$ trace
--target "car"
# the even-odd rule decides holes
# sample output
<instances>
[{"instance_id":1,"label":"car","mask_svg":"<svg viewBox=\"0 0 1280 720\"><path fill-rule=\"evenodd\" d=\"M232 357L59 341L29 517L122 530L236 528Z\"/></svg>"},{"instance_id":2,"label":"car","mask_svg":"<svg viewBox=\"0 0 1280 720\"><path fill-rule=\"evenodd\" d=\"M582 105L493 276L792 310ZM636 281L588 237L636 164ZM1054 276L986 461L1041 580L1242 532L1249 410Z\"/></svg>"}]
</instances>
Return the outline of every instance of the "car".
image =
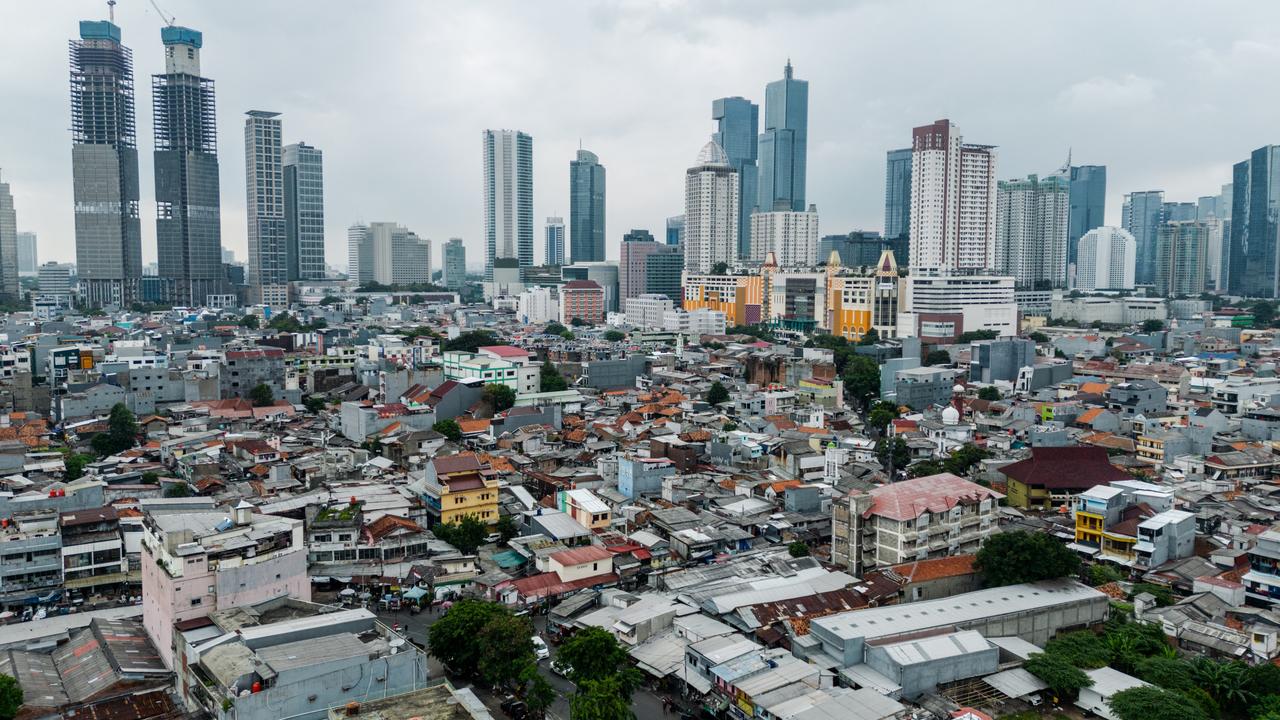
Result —
<instances>
[{"instance_id":1,"label":"car","mask_svg":"<svg viewBox=\"0 0 1280 720\"><path fill-rule=\"evenodd\" d=\"M550 657L550 651L545 641L541 637L533 636L532 641L537 660L543 660Z\"/></svg>"},{"instance_id":2,"label":"car","mask_svg":"<svg viewBox=\"0 0 1280 720\"><path fill-rule=\"evenodd\" d=\"M558 659L551 661L550 666L552 672L562 677L567 678L571 669L568 664Z\"/></svg>"},{"instance_id":3,"label":"car","mask_svg":"<svg viewBox=\"0 0 1280 720\"><path fill-rule=\"evenodd\" d=\"M501 534L497 533L491 533L485 536L485 544L491 544L499 542L501 539Z\"/></svg>"},{"instance_id":4,"label":"car","mask_svg":"<svg viewBox=\"0 0 1280 720\"><path fill-rule=\"evenodd\" d=\"M524 702L512 697L502 702L500 705L502 712L514 720L525 720L529 715L527 706Z\"/></svg>"}]
</instances>

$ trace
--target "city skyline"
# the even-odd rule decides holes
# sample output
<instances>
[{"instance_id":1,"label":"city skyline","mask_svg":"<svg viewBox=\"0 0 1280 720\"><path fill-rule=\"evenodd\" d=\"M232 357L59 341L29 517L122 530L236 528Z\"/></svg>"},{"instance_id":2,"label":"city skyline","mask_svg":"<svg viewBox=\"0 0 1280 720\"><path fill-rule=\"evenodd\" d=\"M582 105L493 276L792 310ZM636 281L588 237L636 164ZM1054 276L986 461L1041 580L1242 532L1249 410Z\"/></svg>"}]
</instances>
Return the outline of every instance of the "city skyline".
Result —
<instances>
[{"instance_id":1,"label":"city skyline","mask_svg":"<svg viewBox=\"0 0 1280 720\"><path fill-rule=\"evenodd\" d=\"M759 105L788 55L812 88L806 201L823 208L825 231L883 230L883 153L908 143L910 127L948 116L973 136L1001 147L1000 179L1052 172L1070 146L1078 163L1108 165L1107 224L1118 225L1122 193L1160 187L1172 201L1192 201L1230 180L1232 162L1274 139L1265 126L1266 108L1232 114L1229 99L1239 77L1263 71L1280 61L1280 52L1268 41L1280 19L1272 8L1254 8L1246 23L1231 7L1200 24L1197 36L1178 42L1145 37L1143 57L1110 49L1032 73L1005 76L986 104L973 103L960 89L919 69L938 49L889 69L869 61L882 41L871 37L863 48L836 48L819 40L842 25L893 22L899 10L869 4L772 10L767 30L744 10L599 8L585 19L627 49L626 28L639 25L662 48L685 48L716 61L695 73L672 57L642 70L604 62L644 89L664 88L662 123L653 111L652 94L636 91L576 115L548 99L528 103L553 78L571 77L572 83L599 83L601 68L576 68L558 53L502 77L482 69L503 66L531 41L512 36L509 48L485 52L472 63L450 57L446 29L432 62L447 60L444 98L457 112L428 122L430 132L414 134L410 124L361 109L363 94L387 89L389 80L366 83L349 67L331 73L304 71L305 49L342 29L343 39L390 53L386 36L427 11L406 5L365 14L349 23L335 23L338 5L315 5L313 16L299 20L316 35L295 45L250 26L196 4L179 2L165 8L218 46L205 60L207 76L218 78L223 245L244 259L247 242L236 136L244 110L268 104L289 118L291 138L303 137L326 150L326 239L329 262L341 268L346 226L362 217L399 217L439 243L449 236L462 236L474 259L483 256L481 208L473 188L481 182L466 138L484 127L518 127L539 139L534 217L544 217L568 206L563 170L579 140L610 162L613 190L606 230L606 258L617 260L621 235L632 226L657 231L681 206L681 170L715 126L706 109L715 98L739 95ZM29 28L14 47L25 59L21 73L2 77L42 123L7 120L3 137L23 140L0 150L18 210L20 229L41 236L43 258L73 260L70 172L66 158L65 40L75 36L76 21L104 17L105 6L87 2L30 12L8 5L2 15ZM124 43L134 49L137 78L163 72L158 16L144 4L115 8ZM994 48L1067 36L1082 26L1063 11L1006 6L1006 26ZM153 168L140 162L143 261L156 259ZM1198 87L1203 105L1153 132L1136 119ZM747 28L777 49L745 58L712 29ZM1212 140L1169 154L1156 150L1211 120L1222 130ZM398 166L389 177L374 168L407 152L425 165L448 170L425 180ZM483 26L497 11L469 7L449 20L454 30ZM429 84L396 103L429 112L439 86ZM994 52L960 60L972 73L1007 69ZM941 5L919 32L939 37L957 16ZM152 117L138 113L139 153L151 153ZM261 46L274 71L259 77L259 58L247 48ZM1143 4L1120 10L1116 22L1143 14ZM296 13L281 5L264 13L296 20ZM137 102L145 108L151 91L139 81ZM788 37L798 30L813 39L800 46ZM566 50L578 51L597 39L575 40ZM525 9L515 10L530 23L540 21ZM1093 110L1123 109L1125 117ZM539 236L533 256L543 255Z\"/></svg>"}]
</instances>

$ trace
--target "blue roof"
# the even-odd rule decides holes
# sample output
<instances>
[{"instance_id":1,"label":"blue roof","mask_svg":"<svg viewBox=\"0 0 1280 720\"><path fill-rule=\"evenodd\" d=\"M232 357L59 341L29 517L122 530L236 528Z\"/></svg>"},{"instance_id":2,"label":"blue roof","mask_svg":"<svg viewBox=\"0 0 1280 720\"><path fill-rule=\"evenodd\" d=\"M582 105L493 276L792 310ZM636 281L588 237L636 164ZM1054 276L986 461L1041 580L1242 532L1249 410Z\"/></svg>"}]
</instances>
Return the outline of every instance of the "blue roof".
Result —
<instances>
[{"instance_id":1,"label":"blue roof","mask_svg":"<svg viewBox=\"0 0 1280 720\"><path fill-rule=\"evenodd\" d=\"M161 29L161 34L162 42L167 45L178 44L190 45L196 48L202 48L202 33L196 30L180 26L168 26Z\"/></svg>"},{"instance_id":2,"label":"blue roof","mask_svg":"<svg viewBox=\"0 0 1280 720\"><path fill-rule=\"evenodd\" d=\"M117 42L121 41L121 32L119 27L109 21L101 20L103 21L80 21L79 26L80 34L81 38L86 40L95 39L106 39L113 40Z\"/></svg>"}]
</instances>

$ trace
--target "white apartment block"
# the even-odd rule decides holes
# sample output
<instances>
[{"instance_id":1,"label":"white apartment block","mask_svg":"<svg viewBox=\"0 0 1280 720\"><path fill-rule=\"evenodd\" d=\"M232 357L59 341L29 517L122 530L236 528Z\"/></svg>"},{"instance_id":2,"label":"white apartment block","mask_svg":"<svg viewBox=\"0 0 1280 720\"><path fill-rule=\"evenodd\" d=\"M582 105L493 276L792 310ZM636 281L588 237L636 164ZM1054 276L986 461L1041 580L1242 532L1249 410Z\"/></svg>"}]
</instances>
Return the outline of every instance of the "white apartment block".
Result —
<instances>
[{"instance_id":1,"label":"white apartment block","mask_svg":"<svg viewBox=\"0 0 1280 720\"><path fill-rule=\"evenodd\" d=\"M1067 247L1069 211L1069 181L1062 174L1041 178L1031 175L1024 179L998 182L995 271L1013 276L1018 287L1035 287L1045 281L1052 287L1065 287L1067 279Z\"/></svg>"},{"instance_id":2,"label":"white apartment block","mask_svg":"<svg viewBox=\"0 0 1280 720\"><path fill-rule=\"evenodd\" d=\"M723 149L714 142L708 142L700 152L695 165L687 170L685 186L685 271L691 273L708 273L718 263L734 263L737 258L739 227L740 187L737 171L730 165Z\"/></svg>"},{"instance_id":3,"label":"white apartment block","mask_svg":"<svg viewBox=\"0 0 1280 720\"><path fill-rule=\"evenodd\" d=\"M953 339L964 332L978 330L994 330L1001 336L1017 336L1019 329L1014 277L1008 276L968 275L912 275L905 279L901 309L898 315L898 333L902 338L911 336L941 341Z\"/></svg>"},{"instance_id":4,"label":"white apartment block","mask_svg":"<svg viewBox=\"0 0 1280 720\"><path fill-rule=\"evenodd\" d=\"M803 212L787 211L755 212L750 217L750 259L755 262L764 262L769 253L773 253L776 262L781 268L812 267L818 263L819 231L818 214L814 205L810 205L808 210Z\"/></svg>"},{"instance_id":5,"label":"white apartment block","mask_svg":"<svg viewBox=\"0 0 1280 720\"><path fill-rule=\"evenodd\" d=\"M1089 231L1078 241L1074 288L1084 291L1107 290L1133 290L1135 282L1137 241L1129 232L1117 227L1103 226Z\"/></svg>"},{"instance_id":6,"label":"white apartment block","mask_svg":"<svg viewBox=\"0 0 1280 720\"><path fill-rule=\"evenodd\" d=\"M930 125L913 128L911 195L910 259L912 268L979 270L995 267L996 170L997 158L994 146L965 144L956 126L944 118Z\"/></svg>"},{"instance_id":7,"label":"white apartment block","mask_svg":"<svg viewBox=\"0 0 1280 720\"><path fill-rule=\"evenodd\" d=\"M674 305L670 298L662 294L643 294L639 296L625 299L626 323L633 327L646 330L659 329L664 326L664 316L673 309Z\"/></svg>"},{"instance_id":8,"label":"white apartment block","mask_svg":"<svg viewBox=\"0 0 1280 720\"><path fill-rule=\"evenodd\" d=\"M679 309L669 310L663 314L662 329L669 332L693 335L723 335L726 330L726 317L725 312L703 308L690 311Z\"/></svg>"},{"instance_id":9,"label":"white apartment block","mask_svg":"<svg viewBox=\"0 0 1280 720\"><path fill-rule=\"evenodd\" d=\"M558 300L550 287L533 287L525 290L518 296L516 312L522 323L531 324L545 324L557 319L560 313Z\"/></svg>"}]
</instances>

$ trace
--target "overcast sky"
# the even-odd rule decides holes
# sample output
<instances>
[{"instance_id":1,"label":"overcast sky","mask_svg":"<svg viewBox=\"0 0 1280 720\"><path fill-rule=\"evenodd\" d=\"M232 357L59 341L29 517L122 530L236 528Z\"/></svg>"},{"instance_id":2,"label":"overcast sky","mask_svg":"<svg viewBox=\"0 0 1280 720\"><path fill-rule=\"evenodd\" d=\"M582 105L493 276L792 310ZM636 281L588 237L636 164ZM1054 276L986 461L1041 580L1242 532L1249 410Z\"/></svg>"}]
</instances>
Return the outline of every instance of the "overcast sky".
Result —
<instances>
[{"instance_id":1,"label":"overcast sky","mask_svg":"<svg viewBox=\"0 0 1280 720\"><path fill-rule=\"evenodd\" d=\"M883 227L884 151L909 144L911 127L945 117L956 123L968 142L999 145L999 177L1051 172L1062 164L1070 146L1075 163L1108 165L1108 222L1118 224L1123 192L1163 188L1170 200L1193 200L1230 181L1230 166L1257 146L1280 142L1280 2L1143 1L873 2L726 0L631 2L427 2L159 0L165 12L204 34L203 72L217 82L223 245L245 260L243 113L253 108L282 112L285 142L305 141L324 150L327 262L341 269L346 265L345 227L356 221L397 221L435 241L435 268L445 238L463 237L471 266L482 263L481 130L517 128L534 136L536 260L543 259L542 226L547 215L568 215L568 164L580 142L607 166L607 249L616 260L621 236L635 226L661 234L666 217L683 212L683 175L712 131L711 101L736 94L762 103L765 83L780 77L787 57L810 86L808 201L818 206L822 234ZM105 18L106 3L77 0L0 0L0 167L14 192L19 228L40 233L40 260L74 260L67 49L81 19ZM134 53L145 260L155 260L150 75L162 71L161 20L146 0L120 0L115 18Z\"/></svg>"}]
</instances>

